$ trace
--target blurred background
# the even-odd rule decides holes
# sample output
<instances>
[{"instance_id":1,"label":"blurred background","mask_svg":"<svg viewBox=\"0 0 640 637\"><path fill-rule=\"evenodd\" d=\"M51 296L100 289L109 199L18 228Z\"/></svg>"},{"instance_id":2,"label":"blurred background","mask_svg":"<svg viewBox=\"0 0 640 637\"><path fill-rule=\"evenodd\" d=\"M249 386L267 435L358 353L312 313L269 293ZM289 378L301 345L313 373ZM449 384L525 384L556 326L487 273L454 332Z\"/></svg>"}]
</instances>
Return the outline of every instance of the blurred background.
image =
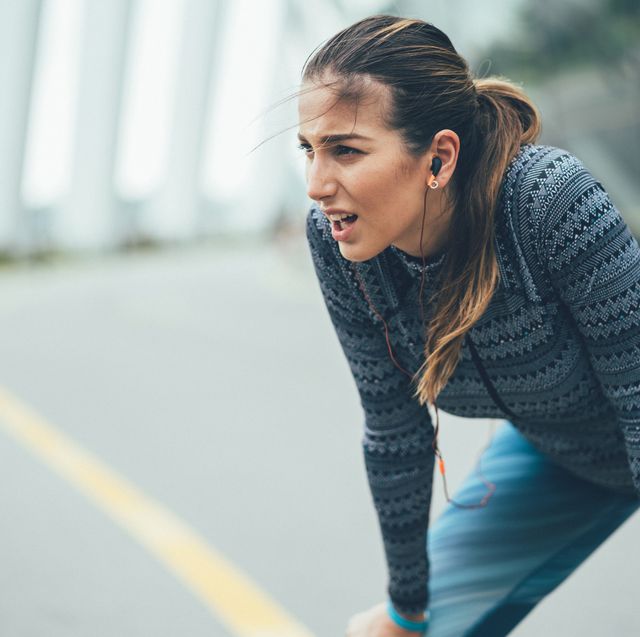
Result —
<instances>
[{"instance_id":1,"label":"blurred background","mask_svg":"<svg viewBox=\"0 0 640 637\"><path fill-rule=\"evenodd\" d=\"M0 400L0 460L5 470L0 496L6 520L0 533L0 630L3 635L264 635L342 635L348 617L385 597L382 552L360 455L361 414L355 388L322 304L306 248L304 159L297 145L296 93L304 60L321 42L352 22L376 12L423 18L444 30L477 75L503 74L522 84L543 112L543 142L572 150L604 185L634 232L640 232L640 4L635 0L486 0L235 0L0 0L0 386L13 398ZM288 619L269 634L251 603L232 605L221 592L207 598L191 579L154 552L106 506L52 464L48 448L17 432L11 399L27 405L53 428L167 508L245 574ZM628 548L639 525L631 523L513 633L521 637L537 634L552 621L557 634L638 634L631 591L611 597L611 584L622 569L631 574ZM471 469L488 435L488 424L447 419L443 446L454 486ZM443 509L441 486L436 483L432 516ZM252 618L257 628L242 628L235 615ZM230 588L222 570L214 575L223 591Z\"/></svg>"},{"instance_id":2,"label":"blurred background","mask_svg":"<svg viewBox=\"0 0 640 637\"><path fill-rule=\"evenodd\" d=\"M68 251L118 250L224 236L269 235L286 221L299 227L306 207L302 162L294 140L296 121L295 99L277 103L295 92L304 60L319 43L347 24L373 12L389 12L429 19L445 30L478 75L504 74L523 84L543 110L544 142L573 150L602 180L631 224L639 225L640 68L638 3L633 0L504 1L480 5L469 0L448 2L356 0L347 1L221 0L4 0L0 5L2 97L0 103L0 246L5 255L33 255Z\"/></svg>"}]
</instances>

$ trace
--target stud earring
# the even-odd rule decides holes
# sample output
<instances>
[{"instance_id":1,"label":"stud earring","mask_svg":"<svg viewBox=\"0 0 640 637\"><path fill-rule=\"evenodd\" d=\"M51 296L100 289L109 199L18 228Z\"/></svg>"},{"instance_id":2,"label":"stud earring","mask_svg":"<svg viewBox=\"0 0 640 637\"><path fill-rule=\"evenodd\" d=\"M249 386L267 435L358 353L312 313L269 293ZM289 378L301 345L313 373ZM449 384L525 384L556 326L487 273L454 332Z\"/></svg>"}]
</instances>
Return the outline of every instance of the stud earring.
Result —
<instances>
[{"instance_id":1,"label":"stud earring","mask_svg":"<svg viewBox=\"0 0 640 637\"><path fill-rule=\"evenodd\" d=\"M438 187L438 182L435 180L433 180L429 185L430 188L433 189L437 189Z\"/></svg>"}]
</instances>

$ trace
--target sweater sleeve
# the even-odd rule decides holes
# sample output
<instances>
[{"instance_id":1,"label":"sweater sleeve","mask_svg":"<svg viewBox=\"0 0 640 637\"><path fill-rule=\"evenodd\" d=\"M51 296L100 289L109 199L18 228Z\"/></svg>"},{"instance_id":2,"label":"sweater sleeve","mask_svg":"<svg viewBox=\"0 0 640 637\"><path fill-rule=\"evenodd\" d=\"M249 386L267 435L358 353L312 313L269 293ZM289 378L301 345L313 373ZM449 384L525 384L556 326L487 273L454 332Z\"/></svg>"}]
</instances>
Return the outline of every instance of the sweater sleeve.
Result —
<instances>
[{"instance_id":1,"label":"sweater sleeve","mask_svg":"<svg viewBox=\"0 0 640 637\"><path fill-rule=\"evenodd\" d=\"M602 186L574 156L566 153L552 161L536 178L537 194L533 198L534 208L540 215L536 240L538 255L563 303L568 309L585 343L591 364L605 395L613 406L625 444L629 465L636 490L640 495L640 250L637 242Z\"/></svg>"},{"instance_id":2,"label":"sweater sleeve","mask_svg":"<svg viewBox=\"0 0 640 637\"><path fill-rule=\"evenodd\" d=\"M382 535L388 571L388 594L398 611L415 614L426 609L428 604L428 560L426 546L434 462L433 431L428 410L414 398L410 379L396 367L390 359L382 326L370 313L367 304L329 232L328 222L313 206L307 218L307 237L315 270L327 310L353 376L364 412L364 433L362 441L367 477Z\"/></svg>"}]
</instances>

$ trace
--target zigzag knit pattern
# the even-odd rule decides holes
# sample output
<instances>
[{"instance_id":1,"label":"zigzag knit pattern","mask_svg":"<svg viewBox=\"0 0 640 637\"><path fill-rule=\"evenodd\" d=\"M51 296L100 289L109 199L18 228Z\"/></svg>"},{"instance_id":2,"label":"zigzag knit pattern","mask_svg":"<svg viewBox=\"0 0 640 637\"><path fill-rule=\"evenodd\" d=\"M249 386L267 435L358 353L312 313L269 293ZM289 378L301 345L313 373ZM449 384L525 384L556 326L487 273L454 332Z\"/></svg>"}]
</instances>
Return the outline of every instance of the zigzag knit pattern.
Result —
<instances>
[{"instance_id":1,"label":"zigzag knit pattern","mask_svg":"<svg viewBox=\"0 0 640 637\"><path fill-rule=\"evenodd\" d=\"M516 415L512 422L535 447L576 476L614 490L640 493L640 248L603 188L571 153L552 146L524 145L510 163L503 180L495 221L495 243L501 280L488 309L469 332L487 374L504 404ZM343 258L330 232L329 222L314 204L307 217L307 239L324 300L354 378L364 412L363 446L367 475L382 534L389 573L388 592L398 610L413 614L428 607L428 561L426 543L434 464L432 424L428 410L413 397L415 385L391 362L379 313L387 322L394 356L411 375L421 366L432 293L437 289L445 253L427 259L425 294L426 324L422 322L418 298L423 261L391 246L371 260L355 264ZM465 343L458 367L438 398L439 409L468 418L505 416L491 398ZM369 299L362 292L356 270Z\"/></svg>"}]
</instances>

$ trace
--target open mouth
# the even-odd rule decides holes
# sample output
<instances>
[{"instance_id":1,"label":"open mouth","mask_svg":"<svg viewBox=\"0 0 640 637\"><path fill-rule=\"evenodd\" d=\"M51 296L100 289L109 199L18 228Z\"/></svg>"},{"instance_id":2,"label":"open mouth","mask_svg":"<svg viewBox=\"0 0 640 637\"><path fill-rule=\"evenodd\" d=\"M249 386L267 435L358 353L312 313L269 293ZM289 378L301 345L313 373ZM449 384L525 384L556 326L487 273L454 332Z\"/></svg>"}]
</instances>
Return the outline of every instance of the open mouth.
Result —
<instances>
[{"instance_id":1,"label":"open mouth","mask_svg":"<svg viewBox=\"0 0 640 637\"><path fill-rule=\"evenodd\" d=\"M354 223L359 216L354 214L346 216L339 220L332 220L331 222L333 226L336 230L342 230Z\"/></svg>"}]
</instances>

